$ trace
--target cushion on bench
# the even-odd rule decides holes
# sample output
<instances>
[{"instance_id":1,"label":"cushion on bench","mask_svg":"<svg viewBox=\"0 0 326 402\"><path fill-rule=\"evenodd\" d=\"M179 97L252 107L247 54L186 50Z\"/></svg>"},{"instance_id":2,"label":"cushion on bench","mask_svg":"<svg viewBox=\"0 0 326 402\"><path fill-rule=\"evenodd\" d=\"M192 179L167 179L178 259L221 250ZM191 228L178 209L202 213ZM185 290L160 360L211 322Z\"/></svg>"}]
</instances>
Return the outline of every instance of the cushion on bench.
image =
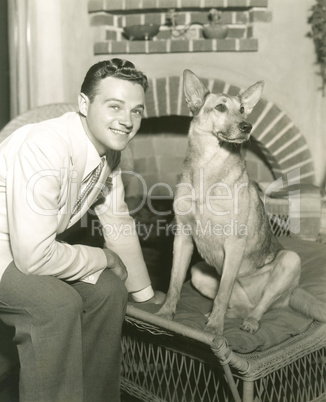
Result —
<instances>
[{"instance_id":1,"label":"cushion on bench","mask_svg":"<svg viewBox=\"0 0 326 402\"><path fill-rule=\"evenodd\" d=\"M226 318L224 336L233 350L242 353L265 350L293 336L300 334L308 328L312 320L293 310L290 307L273 309L265 313L262 319L259 330L254 334L250 334L239 329L242 319ZM326 303L326 246L322 244L290 238L280 238L280 241L286 249L294 250L300 255L302 262L302 272L300 281L300 285ZM212 301L202 296L194 289L188 280L183 287L181 297L177 307L177 311L174 320L194 328L203 329L207 320L205 314L210 312L212 305ZM139 308L151 313L155 313L159 310L160 306L151 304L140 304L134 303L135 307Z\"/></svg>"}]
</instances>

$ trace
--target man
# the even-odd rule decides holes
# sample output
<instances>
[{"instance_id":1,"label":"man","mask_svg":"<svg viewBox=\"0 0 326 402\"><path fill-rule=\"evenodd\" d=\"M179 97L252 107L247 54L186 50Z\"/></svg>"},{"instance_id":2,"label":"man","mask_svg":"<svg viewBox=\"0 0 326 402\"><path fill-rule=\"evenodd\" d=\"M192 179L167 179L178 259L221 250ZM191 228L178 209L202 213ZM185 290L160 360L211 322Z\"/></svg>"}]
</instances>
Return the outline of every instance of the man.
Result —
<instances>
[{"instance_id":1,"label":"man","mask_svg":"<svg viewBox=\"0 0 326 402\"><path fill-rule=\"evenodd\" d=\"M18 347L20 362L20 402L44 402L119 401L120 340L127 299L127 288L136 301L162 302L162 295L154 295L136 233L124 235L121 229L119 238L111 238L108 225L133 228L134 223L125 204L123 186L118 166L121 152L134 137L139 129L144 108L144 99L148 84L146 76L129 61L117 59L96 63L86 74L79 97L79 113L72 112L55 119L22 127L0 144L0 319L15 329L14 341ZM102 189L106 198L98 201L95 210L103 226L105 249L83 245L72 245L59 241L57 236L75 224L100 195ZM108 176L112 183L111 189L104 186Z\"/></svg>"}]
</instances>

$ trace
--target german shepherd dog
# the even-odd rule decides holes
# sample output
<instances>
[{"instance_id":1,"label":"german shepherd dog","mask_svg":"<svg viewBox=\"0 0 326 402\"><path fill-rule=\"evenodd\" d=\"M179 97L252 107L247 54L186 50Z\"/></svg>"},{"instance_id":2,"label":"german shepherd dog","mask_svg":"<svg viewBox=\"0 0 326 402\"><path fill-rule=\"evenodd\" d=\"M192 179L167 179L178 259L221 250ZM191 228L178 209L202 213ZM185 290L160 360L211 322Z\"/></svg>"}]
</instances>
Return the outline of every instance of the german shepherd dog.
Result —
<instances>
[{"instance_id":1,"label":"german shepherd dog","mask_svg":"<svg viewBox=\"0 0 326 402\"><path fill-rule=\"evenodd\" d=\"M256 187L249 179L245 162L241 154L241 144L249 139L252 126L246 119L260 99L264 83L259 81L237 96L211 93L194 73L186 69L183 74L185 99L193 117L189 131L189 144L183 167L181 182L178 184L174 202L177 225L177 229L173 247L173 263L170 283L165 302L157 314L169 319L173 318L180 293L189 266L195 243L200 254L207 263L199 263L192 268L192 283L199 292L215 301L205 329L209 332L219 335L223 334L224 317L239 317L243 319L241 329L253 333L257 332L262 315L270 308L288 305L307 316L326 323L326 306L304 290L298 287L301 268L300 258L295 252L284 249L272 232Z\"/></svg>"}]
</instances>

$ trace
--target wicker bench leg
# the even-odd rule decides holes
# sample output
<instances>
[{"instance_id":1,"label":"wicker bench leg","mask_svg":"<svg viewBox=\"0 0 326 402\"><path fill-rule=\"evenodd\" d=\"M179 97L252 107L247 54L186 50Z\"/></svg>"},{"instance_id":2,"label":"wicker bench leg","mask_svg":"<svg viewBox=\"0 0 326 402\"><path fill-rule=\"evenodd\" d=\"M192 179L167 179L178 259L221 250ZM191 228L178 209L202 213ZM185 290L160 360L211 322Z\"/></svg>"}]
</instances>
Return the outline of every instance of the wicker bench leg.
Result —
<instances>
[{"instance_id":1,"label":"wicker bench leg","mask_svg":"<svg viewBox=\"0 0 326 402\"><path fill-rule=\"evenodd\" d=\"M243 386L243 402L253 402L254 400L254 382L252 381L244 381Z\"/></svg>"},{"instance_id":2,"label":"wicker bench leg","mask_svg":"<svg viewBox=\"0 0 326 402\"><path fill-rule=\"evenodd\" d=\"M228 364L222 366L228 381L229 386L233 396L235 402L241 402L241 399L236 385L233 377L232 373Z\"/></svg>"}]
</instances>

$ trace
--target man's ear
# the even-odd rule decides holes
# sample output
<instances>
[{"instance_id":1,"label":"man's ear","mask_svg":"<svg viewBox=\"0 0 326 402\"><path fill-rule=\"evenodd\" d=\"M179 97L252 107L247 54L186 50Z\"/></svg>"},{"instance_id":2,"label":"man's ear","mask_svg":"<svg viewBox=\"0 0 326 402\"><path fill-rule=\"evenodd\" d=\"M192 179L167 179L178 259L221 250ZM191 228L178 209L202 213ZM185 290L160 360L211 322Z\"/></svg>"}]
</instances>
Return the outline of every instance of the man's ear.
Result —
<instances>
[{"instance_id":1,"label":"man's ear","mask_svg":"<svg viewBox=\"0 0 326 402\"><path fill-rule=\"evenodd\" d=\"M78 96L78 101L79 111L85 118L87 115L89 103L89 99L84 93L80 93Z\"/></svg>"},{"instance_id":2,"label":"man's ear","mask_svg":"<svg viewBox=\"0 0 326 402\"><path fill-rule=\"evenodd\" d=\"M184 92L187 105L190 110L194 115L197 114L202 107L205 101L206 97L210 92L200 80L192 71L188 70L184 70L183 75L184 85L183 83L184 88Z\"/></svg>"},{"instance_id":3,"label":"man's ear","mask_svg":"<svg viewBox=\"0 0 326 402\"><path fill-rule=\"evenodd\" d=\"M251 86L240 95L240 98L241 106L243 106L245 110L244 111L246 115L250 114L252 111L254 107L258 102L260 99L264 86L264 81L260 81Z\"/></svg>"}]
</instances>

